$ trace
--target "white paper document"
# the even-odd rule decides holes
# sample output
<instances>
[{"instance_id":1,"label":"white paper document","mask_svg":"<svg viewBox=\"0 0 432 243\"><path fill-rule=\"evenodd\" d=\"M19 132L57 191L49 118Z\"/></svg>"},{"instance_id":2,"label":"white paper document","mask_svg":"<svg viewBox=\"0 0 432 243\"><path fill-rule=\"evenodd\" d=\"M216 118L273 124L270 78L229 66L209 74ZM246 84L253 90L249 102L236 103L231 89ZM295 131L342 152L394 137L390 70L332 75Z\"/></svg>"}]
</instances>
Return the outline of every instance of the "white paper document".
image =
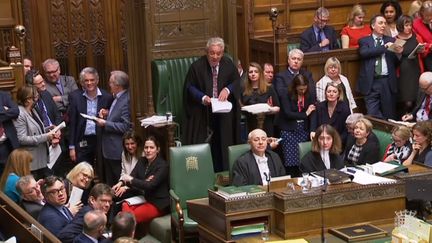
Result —
<instances>
[{"instance_id":1,"label":"white paper document","mask_svg":"<svg viewBox=\"0 0 432 243\"><path fill-rule=\"evenodd\" d=\"M355 177L352 181L352 182L363 185L378 184L385 184L394 183L397 181L396 180L378 176L372 175L363 171L359 169L354 168L350 167L352 168L343 168L340 170Z\"/></svg>"},{"instance_id":2,"label":"white paper document","mask_svg":"<svg viewBox=\"0 0 432 243\"><path fill-rule=\"evenodd\" d=\"M132 206L133 205L137 205L145 203L146 201L144 197L144 196L139 195L141 196L136 196L125 199L125 200L128 204Z\"/></svg>"},{"instance_id":3,"label":"white paper document","mask_svg":"<svg viewBox=\"0 0 432 243\"><path fill-rule=\"evenodd\" d=\"M415 125L415 122L411 122L397 121L392 119L388 119L389 122L395 123L397 124L406 126L411 128L412 127Z\"/></svg>"},{"instance_id":4,"label":"white paper document","mask_svg":"<svg viewBox=\"0 0 432 243\"><path fill-rule=\"evenodd\" d=\"M71 205L75 205L79 202L80 202L82 197L83 191L83 189L73 186L72 189L68 204L69 203Z\"/></svg>"},{"instance_id":5,"label":"white paper document","mask_svg":"<svg viewBox=\"0 0 432 243\"><path fill-rule=\"evenodd\" d=\"M398 167L398 165L391 164L391 163L382 162L378 162L373 164L372 163L373 172L376 173L381 174L392 170Z\"/></svg>"},{"instance_id":6,"label":"white paper document","mask_svg":"<svg viewBox=\"0 0 432 243\"><path fill-rule=\"evenodd\" d=\"M220 101L216 98L211 98L212 112L215 113L227 113L231 111L232 107L232 106L231 102L227 101Z\"/></svg>"},{"instance_id":7,"label":"white paper document","mask_svg":"<svg viewBox=\"0 0 432 243\"><path fill-rule=\"evenodd\" d=\"M405 40L401 39L399 39L397 38L394 43L390 46L389 45L388 50L393 51L391 52L396 52L395 47L395 46L399 46L403 47L406 42Z\"/></svg>"},{"instance_id":8,"label":"white paper document","mask_svg":"<svg viewBox=\"0 0 432 243\"><path fill-rule=\"evenodd\" d=\"M240 109L243 111L246 111L253 114L256 114L269 112L271 111L271 107L266 103L259 103L257 104L244 106Z\"/></svg>"},{"instance_id":9,"label":"white paper document","mask_svg":"<svg viewBox=\"0 0 432 243\"><path fill-rule=\"evenodd\" d=\"M58 145L54 147L55 146L50 145L49 148L49 163L47 165L49 169L53 169L52 168L55 164L57 160L61 154L62 150L61 151L61 147L58 143Z\"/></svg>"},{"instance_id":10,"label":"white paper document","mask_svg":"<svg viewBox=\"0 0 432 243\"><path fill-rule=\"evenodd\" d=\"M59 130L60 130L66 127L66 124L63 120L63 122L58 125L59 126L54 127L53 131L56 132Z\"/></svg>"},{"instance_id":11,"label":"white paper document","mask_svg":"<svg viewBox=\"0 0 432 243\"><path fill-rule=\"evenodd\" d=\"M95 121L97 120L97 117L88 115L83 113L80 113L80 115L86 119L92 120Z\"/></svg>"},{"instance_id":12,"label":"white paper document","mask_svg":"<svg viewBox=\"0 0 432 243\"><path fill-rule=\"evenodd\" d=\"M146 127L150 125L161 124L167 123L167 118L168 117L164 116L153 115L153 116L146 118L140 120L142 126Z\"/></svg>"}]
</instances>

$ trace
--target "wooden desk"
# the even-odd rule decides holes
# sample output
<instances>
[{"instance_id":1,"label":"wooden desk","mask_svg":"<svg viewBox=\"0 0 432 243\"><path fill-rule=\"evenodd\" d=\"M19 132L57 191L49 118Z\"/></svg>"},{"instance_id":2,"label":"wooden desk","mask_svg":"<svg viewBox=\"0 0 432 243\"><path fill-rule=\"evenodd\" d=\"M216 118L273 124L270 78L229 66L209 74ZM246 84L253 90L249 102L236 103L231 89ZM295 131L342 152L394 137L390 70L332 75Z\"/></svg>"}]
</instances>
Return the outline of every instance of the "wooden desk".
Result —
<instances>
[{"instance_id":1,"label":"wooden desk","mask_svg":"<svg viewBox=\"0 0 432 243\"><path fill-rule=\"evenodd\" d=\"M354 183L339 185L329 185L325 192L317 189L305 194L299 189L290 192L286 191L286 181L280 182L276 185L272 186L270 194L272 198L270 204L265 197L260 198L231 200L223 210L209 204L209 198L187 201L189 217L199 223L200 242L233 242L230 233L233 226L257 222L268 222L272 233L283 239L303 237L315 235L319 235L322 224L322 215L326 229L339 226L364 222L370 222L377 225L390 224L394 222L394 212L405 209L405 183L403 179L394 184L376 185L369 185L365 186ZM409 167L411 177L430 176L432 173L432 169L419 165L414 164Z\"/></svg>"}]
</instances>

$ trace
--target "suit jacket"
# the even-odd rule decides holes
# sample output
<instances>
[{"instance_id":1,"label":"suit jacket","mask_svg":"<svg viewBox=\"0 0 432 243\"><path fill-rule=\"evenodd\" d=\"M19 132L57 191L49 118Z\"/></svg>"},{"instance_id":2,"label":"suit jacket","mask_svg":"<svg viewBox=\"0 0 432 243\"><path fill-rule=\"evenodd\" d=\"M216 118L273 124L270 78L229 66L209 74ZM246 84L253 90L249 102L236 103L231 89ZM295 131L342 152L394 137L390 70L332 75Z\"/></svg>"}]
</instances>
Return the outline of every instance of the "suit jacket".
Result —
<instances>
[{"instance_id":1,"label":"suit jacket","mask_svg":"<svg viewBox=\"0 0 432 243\"><path fill-rule=\"evenodd\" d=\"M92 210L93 210L89 205L82 207L74 217L72 221L61 229L57 237L61 240L62 243L68 243L66 242L72 243L77 236L83 231L84 215L88 212Z\"/></svg>"},{"instance_id":2,"label":"suit jacket","mask_svg":"<svg viewBox=\"0 0 432 243\"><path fill-rule=\"evenodd\" d=\"M367 163L372 164L377 162L381 160L381 156L379 152L380 145L376 135L371 132L369 135L367 140L365 144L363 144L363 147L360 153L357 164L365 164ZM344 160L346 163L349 152L354 144L355 144L355 139L352 135L348 135L347 142L345 148L344 156Z\"/></svg>"},{"instance_id":3,"label":"suit jacket","mask_svg":"<svg viewBox=\"0 0 432 243\"><path fill-rule=\"evenodd\" d=\"M49 118L53 124L53 125L57 125L61 123L62 119L61 114L56 104L52 98L52 95L46 90L43 91L39 93L40 97L44 104ZM38 112L39 115L42 119L42 110L38 108L40 107L36 104L35 108Z\"/></svg>"},{"instance_id":4,"label":"suit jacket","mask_svg":"<svg viewBox=\"0 0 432 243\"><path fill-rule=\"evenodd\" d=\"M66 225L70 223L70 221L56 208L52 205L48 203L46 203L42 208L38 218L38 222L40 223L48 230L57 237L59 237L60 232Z\"/></svg>"},{"instance_id":5,"label":"suit jacket","mask_svg":"<svg viewBox=\"0 0 432 243\"><path fill-rule=\"evenodd\" d=\"M134 190L136 194L144 195L146 200L156 206L159 210L168 212L169 207L170 203L169 194L169 168L168 163L159 156L149 165L148 162L145 158L141 157L135 167L131 173L131 175L133 178L131 182L126 184ZM146 179L153 174L154 178L148 182Z\"/></svg>"},{"instance_id":6,"label":"suit jacket","mask_svg":"<svg viewBox=\"0 0 432 243\"><path fill-rule=\"evenodd\" d=\"M115 160L121 160L121 156L122 150L118 148L122 148L122 141L123 134L127 132L131 128L130 115L130 97L127 89L117 100L117 101L111 109L111 111L107 117L105 125L102 129L102 149L103 157L108 159Z\"/></svg>"},{"instance_id":7,"label":"suit jacket","mask_svg":"<svg viewBox=\"0 0 432 243\"><path fill-rule=\"evenodd\" d=\"M9 93L4 91L0 91L0 122L3 126L5 134L8 139L5 141L9 146L11 151L14 149L19 147L19 142L17 137L17 133L15 127L12 120L17 118L19 114L19 109L16 103L12 99ZM4 109L4 107L8 107L8 110ZM0 155L1 159L4 155Z\"/></svg>"},{"instance_id":8,"label":"suit jacket","mask_svg":"<svg viewBox=\"0 0 432 243\"><path fill-rule=\"evenodd\" d=\"M79 96L77 91L75 95L74 94L69 107L69 116L70 120L69 131L69 140L70 144L76 146L74 147L79 147L79 142L83 139L86 125L86 119L81 116L80 113L87 114L87 98L83 95L84 91ZM113 99L112 95L104 90L100 89L102 95L98 97L97 106L97 114L99 113L100 109L104 108L105 109L109 109ZM100 133L100 128L96 127L96 135Z\"/></svg>"},{"instance_id":9,"label":"suit jacket","mask_svg":"<svg viewBox=\"0 0 432 243\"><path fill-rule=\"evenodd\" d=\"M319 45L313 26L312 26L305 30L304 30L300 37L300 49L304 52L315 52L322 51L322 49ZM328 46L329 50L337 49L341 48L340 47L337 41L338 39L338 35L333 27L331 26L326 25L323 29L323 31L326 37L330 42Z\"/></svg>"},{"instance_id":10,"label":"suit jacket","mask_svg":"<svg viewBox=\"0 0 432 243\"><path fill-rule=\"evenodd\" d=\"M413 117L414 122L415 121L417 120L416 116L418 111L421 109L422 105L426 98L426 94L422 91L419 90L417 97L416 105L414 109L411 113ZM429 116L429 120L432 120L432 112L430 112L428 118Z\"/></svg>"},{"instance_id":11,"label":"suit jacket","mask_svg":"<svg viewBox=\"0 0 432 243\"><path fill-rule=\"evenodd\" d=\"M26 110L23 106L19 106L19 110L20 112L18 118L14 122L15 127L17 132L18 139L21 147L26 149L33 155L33 160L30 164L32 171L38 169L45 168L49 159L48 156L48 134L44 132L41 126L43 124L40 118L35 109L33 109L33 118Z\"/></svg>"},{"instance_id":12,"label":"suit jacket","mask_svg":"<svg viewBox=\"0 0 432 243\"><path fill-rule=\"evenodd\" d=\"M374 79L375 71L375 65L376 59L385 53L385 59L387 64L389 77L388 78L390 91L393 93L397 93L397 87L396 68L399 62L399 60L395 53L390 51L386 48L385 48L384 44L388 42L393 42L396 40L394 38L387 36L382 37L383 41L383 45L375 48L375 41L372 35L370 36L364 37L359 40L359 53L362 60L360 68L359 73L357 84L357 89L360 93L364 95L368 95L371 90Z\"/></svg>"},{"instance_id":13,"label":"suit jacket","mask_svg":"<svg viewBox=\"0 0 432 243\"><path fill-rule=\"evenodd\" d=\"M63 94L59 91L55 84L52 83L48 81L45 82L47 91L53 96L61 96L62 100L61 102L56 102L56 104L60 112L64 112L66 111L68 106L69 106L69 102L68 97L70 93L78 88L75 80L73 76L68 76L60 75L59 80L61 83L63 87Z\"/></svg>"},{"instance_id":14,"label":"suit jacket","mask_svg":"<svg viewBox=\"0 0 432 243\"><path fill-rule=\"evenodd\" d=\"M32 201L28 201L23 199L22 201L21 199L20 205L26 212L30 214L33 218L37 220L42 209L44 205Z\"/></svg>"},{"instance_id":15,"label":"suit jacket","mask_svg":"<svg viewBox=\"0 0 432 243\"><path fill-rule=\"evenodd\" d=\"M326 168L322 159L320 153L311 151L309 151L301 160L299 167L301 172L313 172L325 170ZM343 157L337 154L333 154L331 153L329 154L330 162L330 168L333 168L338 170L344 167L344 164Z\"/></svg>"},{"instance_id":16,"label":"suit jacket","mask_svg":"<svg viewBox=\"0 0 432 243\"><path fill-rule=\"evenodd\" d=\"M73 243L93 243L93 241L87 236L83 233L80 233L73 241Z\"/></svg>"},{"instance_id":17,"label":"suit jacket","mask_svg":"<svg viewBox=\"0 0 432 243\"><path fill-rule=\"evenodd\" d=\"M235 162L233 166L232 173L232 185L236 186L249 185L263 185L261 177L258 166L251 150L249 150L238 158ZM270 150L266 150L265 154L269 161L267 161L271 177L277 177L286 175L285 170L280 158L277 154Z\"/></svg>"},{"instance_id":18,"label":"suit jacket","mask_svg":"<svg viewBox=\"0 0 432 243\"><path fill-rule=\"evenodd\" d=\"M288 69L284 71L276 74L272 83L272 85L278 96L280 101L282 96L284 96L288 93L289 85L290 87L293 79L294 79L295 75L296 74L290 73L292 72ZM298 74L301 74L307 78L309 80L309 84L311 88L310 92L313 93L316 97L316 92L315 83L313 79L312 74L308 71L304 69L300 69Z\"/></svg>"}]
</instances>

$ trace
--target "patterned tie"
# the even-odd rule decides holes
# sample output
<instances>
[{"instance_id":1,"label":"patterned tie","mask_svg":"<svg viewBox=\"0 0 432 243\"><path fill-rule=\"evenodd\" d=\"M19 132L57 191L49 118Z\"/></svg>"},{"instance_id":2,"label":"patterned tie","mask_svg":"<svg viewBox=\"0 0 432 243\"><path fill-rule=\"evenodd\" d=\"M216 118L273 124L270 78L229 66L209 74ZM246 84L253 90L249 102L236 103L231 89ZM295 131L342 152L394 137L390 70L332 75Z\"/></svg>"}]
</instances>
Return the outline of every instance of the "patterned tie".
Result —
<instances>
[{"instance_id":1,"label":"patterned tie","mask_svg":"<svg viewBox=\"0 0 432 243\"><path fill-rule=\"evenodd\" d=\"M56 86L62 96L64 93L63 87L60 80L56 82Z\"/></svg>"},{"instance_id":2,"label":"patterned tie","mask_svg":"<svg viewBox=\"0 0 432 243\"><path fill-rule=\"evenodd\" d=\"M2 123L0 121L0 137L2 137L4 133L4 128Z\"/></svg>"},{"instance_id":3,"label":"patterned tie","mask_svg":"<svg viewBox=\"0 0 432 243\"><path fill-rule=\"evenodd\" d=\"M39 109L41 113L41 117L44 125L44 127L48 127L52 124L50 124L50 120L47 114L47 112L44 104L42 100L43 99L39 99L37 103Z\"/></svg>"},{"instance_id":4,"label":"patterned tie","mask_svg":"<svg viewBox=\"0 0 432 243\"><path fill-rule=\"evenodd\" d=\"M376 60L375 70L375 74L377 75L381 75L382 73L382 56L380 55ZM382 39L380 38L376 38L376 47L378 47L382 46Z\"/></svg>"},{"instance_id":5,"label":"patterned tie","mask_svg":"<svg viewBox=\"0 0 432 243\"><path fill-rule=\"evenodd\" d=\"M430 102L431 100L430 95L428 95L426 96L425 105L425 111L428 117L429 117L430 111Z\"/></svg>"},{"instance_id":6,"label":"patterned tie","mask_svg":"<svg viewBox=\"0 0 432 243\"><path fill-rule=\"evenodd\" d=\"M217 86L218 80L218 74L217 65L216 65L212 67L212 72L213 88L213 98L217 98L218 96L218 84Z\"/></svg>"}]
</instances>

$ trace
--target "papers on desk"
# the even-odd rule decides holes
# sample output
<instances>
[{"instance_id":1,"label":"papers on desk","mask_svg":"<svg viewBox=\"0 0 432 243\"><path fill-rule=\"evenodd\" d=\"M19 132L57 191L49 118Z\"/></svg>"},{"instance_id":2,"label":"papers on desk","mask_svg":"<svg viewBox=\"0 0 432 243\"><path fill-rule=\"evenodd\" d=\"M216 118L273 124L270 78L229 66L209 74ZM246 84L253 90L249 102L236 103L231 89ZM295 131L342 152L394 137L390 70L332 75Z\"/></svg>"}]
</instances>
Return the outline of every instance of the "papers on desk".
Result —
<instances>
[{"instance_id":1,"label":"papers on desk","mask_svg":"<svg viewBox=\"0 0 432 243\"><path fill-rule=\"evenodd\" d=\"M243 111L245 111L254 114L264 113L269 112L271 111L271 107L266 103L259 103L257 104L244 106L240 109Z\"/></svg>"},{"instance_id":2,"label":"papers on desk","mask_svg":"<svg viewBox=\"0 0 432 243\"><path fill-rule=\"evenodd\" d=\"M141 126L146 127L151 126L149 125L154 125L163 124L167 123L167 116L163 116L153 115L153 116L146 118L140 120L141 124Z\"/></svg>"},{"instance_id":3,"label":"papers on desk","mask_svg":"<svg viewBox=\"0 0 432 243\"><path fill-rule=\"evenodd\" d=\"M386 172L390 171L400 166L398 165L392 164L390 163L382 162L378 162L374 164L372 164L373 172L378 174L382 174Z\"/></svg>"},{"instance_id":4,"label":"papers on desk","mask_svg":"<svg viewBox=\"0 0 432 243\"><path fill-rule=\"evenodd\" d=\"M231 102L227 101L220 101L216 98L211 98L211 102L212 110L213 113L227 113L231 111L232 107L232 106Z\"/></svg>"},{"instance_id":5,"label":"papers on desk","mask_svg":"<svg viewBox=\"0 0 432 243\"><path fill-rule=\"evenodd\" d=\"M378 176L372 175L368 173L363 171L363 170L352 167L348 167L350 168L343 168L340 170L355 177L352 181L358 184L364 185L377 184L385 184L394 183L397 181L396 180Z\"/></svg>"}]
</instances>

